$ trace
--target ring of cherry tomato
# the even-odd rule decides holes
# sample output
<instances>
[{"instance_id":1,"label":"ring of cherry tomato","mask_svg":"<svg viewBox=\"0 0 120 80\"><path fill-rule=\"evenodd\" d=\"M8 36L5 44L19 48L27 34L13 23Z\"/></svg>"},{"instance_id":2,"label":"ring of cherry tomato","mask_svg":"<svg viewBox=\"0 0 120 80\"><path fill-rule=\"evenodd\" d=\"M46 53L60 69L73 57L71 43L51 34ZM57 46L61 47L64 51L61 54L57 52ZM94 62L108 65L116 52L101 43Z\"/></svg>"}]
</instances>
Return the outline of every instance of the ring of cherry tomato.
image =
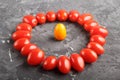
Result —
<instances>
[{"instance_id":1,"label":"ring of cherry tomato","mask_svg":"<svg viewBox=\"0 0 120 80\"><path fill-rule=\"evenodd\" d=\"M66 74L70 72L71 68L79 72L84 70L85 64L86 63L93 63L98 60L98 55L100 55L104 53L104 49L103 46L106 42L105 38L108 34L108 33L107 29L101 26L94 20L92 15L88 13L85 13L81 14L77 11L76 10L72 10L68 13L66 10L62 9L55 13L54 11L48 11L46 14L42 13L37 13L36 16L31 15L27 15L23 17L23 19L22 23L18 24L16 28L16 30L12 35L12 39L15 41L14 44L13 43L15 49L20 51L22 55L27 57L27 62L28 64L33 66L38 65L42 63L44 71L45 70L52 70L57 67L60 72L64 74ZM79 54L78 53L74 53L70 55L70 57L63 55L59 57L51 56L45 57L45 52L34 44L30 43L32 28L34 28L39 22L39 24L43 24L47 22L53 22L57 20L60 21L65 21L70 20L68 21L79 23L77 24L83 25L83 27L86 31L90 32L90 41L87 46L87 47L81 50ZM56 33L57 35L57 32Z\"/></svg>"}]
</instances>

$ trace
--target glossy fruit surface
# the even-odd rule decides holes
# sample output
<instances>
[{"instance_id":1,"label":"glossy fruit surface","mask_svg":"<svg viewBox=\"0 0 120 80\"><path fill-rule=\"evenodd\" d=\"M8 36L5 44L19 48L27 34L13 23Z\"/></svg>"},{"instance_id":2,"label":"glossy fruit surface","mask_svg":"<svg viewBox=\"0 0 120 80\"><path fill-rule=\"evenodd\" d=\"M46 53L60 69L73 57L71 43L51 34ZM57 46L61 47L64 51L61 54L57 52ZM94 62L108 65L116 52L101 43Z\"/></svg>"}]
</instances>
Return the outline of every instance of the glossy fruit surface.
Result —
<instances>
[{"instance_id":1,"label":"glossy fruit surface","mask_svg":"<svg viewBox=\"0 0 120 80\"><path fill-rule=\"evenodd\" d=\"M73 68L74 69L79 72L84 70L84 66L85 66L83 58L78 54L77 53L73 53L72 55L71 53L70 59L71 65Z\"/></svg>"},{"instance_id":2,"label":"glossy fruit surface","mask_svg":"<svg viewBox=\"0 0 120 80\"><path fill-rule=\"evenodd\" d=\"M85 48L80 51L80 55L84 60L86 63L92 63L96 61L98 57L96 53L97 52L95 52L92 50L88 48Z\"/></svg>"},{"instance_id":3,"label":"glossy fruit surface","mask_svg":"<svg viewBox=\"0 0 120 80\"><path fill-rule=\"evenodd\" d=\"M91 35L90 42L96 42L103 46L106 42L105 38L104 38L100 35L93 35L92 37Z\"/></svg>"},{"instance_id":4,"label":"glossy fruit surface","mask_svg":"<svg viewBox=\"0 0 120 80\"><path fill-rule=\"evenodd\" d=\"M62 9L58 11L56 15L57 16L57 20L62 21L66 21L68 18L68 14L66 10Z\"/></svg>"},{"instance_id":5,"label":"glossy fruit surface","mask_svg":"<svg viewBox=\"0 0 120 80\"><path fill-rule=\"evenodd\" d=\"M17 25L16 30L16 31L21 30L23 30L31 32L32 30L32 26L29 24L25 23L21 23Z\"/></svg>"},{"instance_id":6,"label":"glossy fruit surface","mask_svg":"<svg viewBox=\"0 0 120 80\"><path fill-rule=\"evenodd\" d=\"M38 47L34 44L33 44L29 43L31 44L26 44L26 45L22 47L21 52L22 55L24 56L28 56L29 53L33 50L37 48Z\"/></svg>"},{"instance_id":7,"label":"glossy fruit surface","mask_svg":"<svg viewBox=\"0 0 120 80\"><path fill-rule=\"evenodd\" d=\"M72 22L76 22L79 16L79 12L75 10L71 10L69 14L69 20Z\"/></svg>"},{"instance_id":8,"label":"glossy fruit surface","mask_svg":"<svg viewBox=\"0 0 120 80\"><path fill-rule=\"evenodd\" d=\"M66 28L63 24L59 23L55 26L54 31L54 36L56 40L64 40L66 38L67 34Z\"/></svg>"},{"instance_id":9,"label":"glossy fruit surface","mask_svg":"<svg viewBox=\"0 0 120 80\"><path fill-rule=\"evenodd\" d=\"M37 13L36 16L36 18L39 24L44 24L46 21L46 15L43 13Z\"/></svg>"},{"instance_id":10,"label":"glossy fruit surface","mask_svg":"<svg viewBox=\"0 0 120 80\"><path fill-rule=\"evenodd\" d=\"M23 22L26 23L30 24L32 27L35 27L37 24L38 23L36 18L32 15L27 15L23 17Z\"/></svg>"},{"instance_id":11,"label":"glossy fruit surface","mask_svg":"<svg viewBox=\"0 0 120 80\"><path fill-rule=\"evenodd\" d=\"M97 27L99 25L96 21L92 20L90 20L84 23L84 28L86 31L90 31L93 27Z\"/></svg>"},{"instance_id":12,"label":"glossy fruit surface","mask_svg":"<svg viewBox=\"0 0 120 80\"><path fill-rule=\"evenodd\" d=\"M56 15L54 11L48 11L46 15L46 17L47 21L52 22L54 22L56 19Z\"/></svg>"},{"instance_id":13,"label":"glossy fruit surface","mask_svg":"<svg viewBox=\"0 0 120 80\"><path fill-rule=\"evenodd\" d=\"M105 38L106 37L108 36L108 32L107 29L100 26L101 27L96 27L90 30L90 34L91 36L96 35L100 35Z\"/></svg>"},{"instance_id":14,"label":"glossy fruit surface","mask_svg":"<svg viewBox=\"0 0 120 80\"><path fill-rule=\"evenodd\" d=\"M84 25L84 23L88 21L93 19L93 16L89 13L84 13L80 15L79 16L77 21L80 25Z\"/></svg>"},{"instance_id":15,"label":"glossy fruit surface","mask_svg":"<svg viewBox=\"0 0 120 80\"><path fill-rule=\"evenodd\" d=\"M15 41L21 38L24 38L31 39L31 35L29 31L19 30L15 32L12 34L12 39Z\"/></svg>"},{"instance_id":16,"label":"glossy fruit surface","mask_svg":"<svg viewBox=\"0 0 120 80\"><path fill-rule=\"evenodd\" d=\"M99 43L93 42L89 42L87 46L87 48L89 48L96 52L99 56L100 55L104 53L104 49Z\"/></svg>"},{"instance_id":17,"label":"glossy fruit surface","mask_svg":"<svg viewBox=\"0 0 120 80\"><path fill-rule=\"evenodd\" d=\"M29 54L27 58L27 60L28 64L33 66L38 65L43 61L44 57L44 51L41 50L37 48L37 49L32 50Z\"/></svg>"},{"instance_id":18,"label":"glossy fruit surface","mask_svg":"<svg viewBox=\"0 0 120 80\"><path fill-rule=\"evenodd\" d=\"M71 66L69 59L65 56L60 56L58 59L57 64L58 68L61 73L66 74L70 72Z\"/></svg>"},{"instance_id":19,"label":"glossy fruit surface","mask_svg":"<svg viewBox=\"0 0 120 80\"><path fill-rule=\"evenodd\" d=\"M27 44L31 43L30 42L27 38L23 38L19 39L15 41L13 46L14 46L15 49L19 51L20 49L21 51L21 48Z\"/></svg>"},{"instance_id":20,"label":"glossy fruit surface","mask_svg":"<svg viewBox=\"0 0 120 80\"><path fill-rule=\"evenodd\" d=\"M57 65L57 58L54 56L49 56L44 60L43 64L43 68L46 70L50 70L54 69Z\"/></svg>"}]
</instances>

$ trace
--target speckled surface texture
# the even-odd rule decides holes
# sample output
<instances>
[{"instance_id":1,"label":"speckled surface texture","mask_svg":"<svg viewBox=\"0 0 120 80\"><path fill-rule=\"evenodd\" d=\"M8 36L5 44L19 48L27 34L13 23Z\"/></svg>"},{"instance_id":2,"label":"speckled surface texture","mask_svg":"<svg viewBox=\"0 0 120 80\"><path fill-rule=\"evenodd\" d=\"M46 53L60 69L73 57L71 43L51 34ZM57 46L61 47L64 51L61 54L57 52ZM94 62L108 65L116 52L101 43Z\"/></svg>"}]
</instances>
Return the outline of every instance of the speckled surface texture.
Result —
<instances>
[{"instance_id":1,"label":"speckled surface texture","mask_svg":"<svg viewBox=\"0 0 120 80\"><path fill-rule=\"evenodd\" d=\"M0 0L0 80L120 80L120 0ZM60 9L65 9L68 11L75 9L79 11L81 13L85 12L89 12L93 14L95 18L99 23L107 28L109 32L109 36L106 38L107 42L108 43L104 46L105 50L105 54L99 57L98 61L93 64L86 64L85 70L82 72L78 73L73 70L68 74L67 75L63 75L59 73L57 69L53 71L44 71L41 67L41 66L36 67L32 67L26 64L26 58L22 57L18 51L14 50L12 46L13 42L10 38L10 36L15 30L16 25L21 22L23 16L27 14L31 14L35 15L38 12L45 12L45 14L48 10L52 10L56 11ZM53 39L53 30L54 26L59 22L55 22L53 23L47 23L43 25L38 25L32 32L32 38L31 42L35 43L44 50L45 50L47 56L48 55L54 55L58 56L63 54L68 55L69 55L73 52L79 52L80 50L81 49L85 47L88 41L89 37L88 33L84 31L82 27L75 23L65 22L63 22L67 27L68 36L67 36L66 40L60 42Z\"/></svg>"}]
</instances>

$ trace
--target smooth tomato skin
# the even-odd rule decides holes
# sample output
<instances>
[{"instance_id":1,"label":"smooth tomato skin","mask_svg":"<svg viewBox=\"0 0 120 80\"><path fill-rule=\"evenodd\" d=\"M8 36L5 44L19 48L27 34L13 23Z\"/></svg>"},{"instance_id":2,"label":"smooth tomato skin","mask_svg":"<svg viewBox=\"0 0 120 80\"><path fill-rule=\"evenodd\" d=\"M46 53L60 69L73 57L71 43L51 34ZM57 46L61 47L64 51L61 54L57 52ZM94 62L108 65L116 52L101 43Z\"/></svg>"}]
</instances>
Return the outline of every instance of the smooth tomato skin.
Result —
<instances>
[{"instance_id":1,"label":"smooth tomato skin","mask_svg":"<svg viewBox=\"0 0 120 80\"><path fill-rule=\"evenodd\" d=\"M92 20L90 20L84 23L84 28L86 31L90 31L93 27L97 27L99 25L96 21Z\"/></svg>"},{"instance_id":2,"label":"smooth tomato skin","mask_svg":"<svg viewBox=\"0 0 120 80\"><path fill-rule=\"evenodd\" d=\"M84 13L80 15L79 16L77 21L79 23L77 24L84 25L84 23L88 21L93 19L93 16L89 13Z\"/></svg>"},{"instance_id":3,"label":"smooth tomato skin","mask_svg":"<svg viewBox=\"0 0 120 80\"><path fill-rule=\"evenodd\" d=\"M106 37L108 36L108 32L107 29L100 26L98 27L96 27L90 30L90 34L91 36L96 35L100 35L105 38Z\"/></svg>"},{"instance_id":4,"label":"smooth tomato skin","mask_svg":"<svg viewBox=\"0 0 120 80\"><path fill-rule=\"evenodd\" d=\"M57 58L54 56L49 56L44 60L43 65L43 69L47 70L51 70L55 68L57 65Z\"/></svg>"},{"instance_id":5,"label":"smooth tomato skin","mask_svg":"<svg viewBox=\"0 0 120 80\"><path fill-rule=\"evenodd\" d=\"M16 30L16 31L21 30L23 30L31 32L32 30L32 26L29 24L25 23L21 23L17 25Z\"/></svg>"},{"instance_id":6,"label":"smooth tomato skin","mask_svg":"<svg viewBox=\"0 0 120 80\"><path fill-rule=\"evenodd\" d=\"M72 22L76 22L80 14L79 12L75 10L71 10L69 14L69 20Z\"/></svg>"},{"instance_id":7,"label":"smooth tomato skin","mask_svg":"<svg viewBox=\"0 0 120 80\"><path fill-rule=\"evenodd\" d=\"M98 57L96 53L97 52L95 52L92 50L88 48L85 48L80 51L80 55L84 60L86 63L92 63L96 61L97 61Z\"/></svg>"},{"instance_id":8,"label":"smooth tomato skin","mask_svg":"<svg viewBox=\"0 0 120 80\"><path fill-rule=\"evenodd\" d=\"M37 13L36 16L36 18L39 24L44 24L46 21L46 15L43 13Z\"/></svg>"},{"instance_id":9,"label":"smooth tomato skin","mask_svg":"<svg viewBox=\"0 0 120 80\"><path fill-rule=\"evenodd\" d=\"M27 63L30 65L35 66L40 64L44 59L44 51L43 51L38 48L33 50L28 54L27 61Z\"/></svg>"},{"instance_id":10,"label":"smooth tomato skin","mask_svg":"<svg viewBox=\"0 0 120 80\"><path fill-rule=\"evenodd\" d=\"M20 51L23 46L25 46L25 45L30 43L30 41L26 38L22 38L17 40L13 43L15 44L13 45L16 50Z\"/></svg>"},{"instance_id":11,"label":"smooth tomato skin","mask_svg":"<svg viewBox=\"0 0 120 80\"><path fill-rule=\"evenodd\" d=\"M73 68L74 69L79 72L83 71L84 69L85 64L83 59L79 54L75 53L73 53L72 55L71 53L70 59L71 65Z\"/></svg>"},{"instance_id":12,"label":"smooth tomato skin","mask_svg":"<svg viewBox=\"0 0 120 80\"><path fill-rule=\"evenodd\" d=\"M64 74L66 74L70 72L71 66L70 61L67 57L62 55L62 56L59 57L57 61L57 66L60 72Z\"/></svg>"},{"instance_id":13,"label":"smooth tomato skin","mask_svg":"<svg viewBox=\"0 0 120 80\"><path fill-rule=\"evenodd\" d=\"M23 17L23 22L26 23L30 24L32 27L35 27L37 24L38 23L36 18L32 15L27 15Z\"/></svg>"},{"instance_id":14,"label":"smooth tomato skin","mask_svg":"<svg viewBox=\"0 0 120 80\"><path fill-rule=\"evenodd\" d=\"M37 48L38 47L34 44L28 43L30 44L26 44L26 45L22 47L21 52L22 55L24 56L28 56L29 53L33 50Z\"/></svg>"},{"instance_id":15,"label":"smooth tomato skin","mask_svg":"<svg viewBox=\"0 0 120 80\"><path fill-rule=\"evenodd\" d=\"M56 13L57 17L57 20L62 21L66 21L68 18L68 14L66 10L62 9L60 10Z\"/></svg>"},{"instance_id":16,"label":"smooth tomato skin","mask_svg":"<svg viewBox=\"0 0 120 80\"><path fill-rule=\"evenodd\" d=\"M47 21L52 22L54 22L56 19L56 13L53 11L48 11L46 15L46 17Z\"/></svg>"},{"instance_id":17,"label":"smooth tomato skin","mask_svg":"<svg viewBox=\"0 0 120 80\"><path fill-rule=\"evenodd\" d=\"M104 53L104 49L99 43L93 42L89 42L87 46L87 48L91 49L97 53L97 55L100 55Z\"/></svg>"},{"instance_id":18,"label":"smooth tomato skin","mask_svg":"<svg viewBox=\"0 0 120 80\"><path fill-rule=\"evenodd\" d=\"M12 34L12 39L15 41L21 38L24 38L31 39L31 35L29 31L19 30L15 32Z\"/></svg>"},{"instance_id":19,"label":"smooth tomato skin","mask_svg":"<svg viewBox=\"0 0 120 80\"><path fill-rule=\"evenodd\" d=\"M103 46L106 42L105 38L100 35L93 35L92 37L91 35L90 42L96 42Z\"/></svg>"}]
</instances>

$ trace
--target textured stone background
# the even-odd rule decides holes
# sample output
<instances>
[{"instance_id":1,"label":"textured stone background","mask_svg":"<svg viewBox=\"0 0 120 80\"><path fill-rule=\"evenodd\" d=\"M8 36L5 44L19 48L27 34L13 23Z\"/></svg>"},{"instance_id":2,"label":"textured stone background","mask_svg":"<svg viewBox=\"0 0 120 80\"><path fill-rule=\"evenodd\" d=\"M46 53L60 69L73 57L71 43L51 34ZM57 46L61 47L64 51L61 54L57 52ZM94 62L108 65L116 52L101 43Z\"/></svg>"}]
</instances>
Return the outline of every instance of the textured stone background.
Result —
<instances>
[{"instance_id":1,"label":"textured stone background","mask_svg":"<svg viewBox=\"0 0 120 80\"><path fill-rule=\"evenodd\" d=\"M0 0L0 80L120 80L120 0ZM41 69L41 66L36 67L32 67L28 65L27 66L26 59L21 56L20 53L13 49L12 44L13 46L13 42L10 38L11 35L14 31L17 24L21 22L23 16L27 14L35 14L38 12L45 12L45 14L48 10L52 10L56 11L60 9L65 9L68 11L75 9L77 10L81 13L85 12L89 12L93 14L96 20L102 25L106 26L109 31L109 35L107 38L107 44L104 46L105 50L105 54L99 57L98 61L96 63L88 65L88 63L86 66L84 71L80 73L78 73L73 70L68 74L67 75L63 75L58 72L58 70L50 71L45 71ZM39 25L34 29L32 33L33 37L31 41L38 44L38 46L45 50L47 55L55 55L57 56L62 54L69 55L73 52L79 52L79 50L86 46L86 45L88 41L89 37L88 33L83 30L82 27L77 24L67 22L63 22L67 27L68 36L65 40L60 42L53 39L53 28L56 24L57 22L53 23L48 23L44 25Z\"/></svg>"}]
</instances>

